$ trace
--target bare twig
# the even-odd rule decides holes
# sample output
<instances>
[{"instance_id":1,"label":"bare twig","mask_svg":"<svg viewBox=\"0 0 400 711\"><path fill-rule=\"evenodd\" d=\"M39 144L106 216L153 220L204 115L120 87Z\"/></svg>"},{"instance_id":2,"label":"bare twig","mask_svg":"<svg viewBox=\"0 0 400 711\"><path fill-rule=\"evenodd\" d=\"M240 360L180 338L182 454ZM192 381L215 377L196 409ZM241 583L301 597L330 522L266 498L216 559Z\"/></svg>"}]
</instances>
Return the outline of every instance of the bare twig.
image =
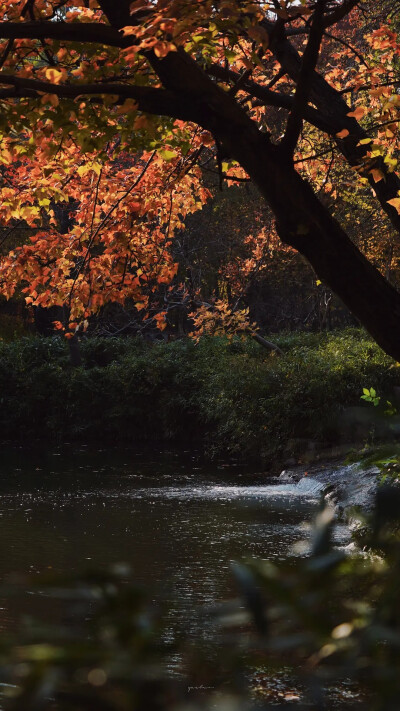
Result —
<instances>
[{"instance_id":1,"label":"bare twig","mask_svg":"<svg viewBox=\"0 0 400 711\"><path fill-rule=\"evenodd\" d=\"M326 31L325 30L324 35L337 42L349 49L360 61L368 70L370 68L369 67L363 56L349 43L341 38L334 35Z\"/></svg>"}]
</instances>

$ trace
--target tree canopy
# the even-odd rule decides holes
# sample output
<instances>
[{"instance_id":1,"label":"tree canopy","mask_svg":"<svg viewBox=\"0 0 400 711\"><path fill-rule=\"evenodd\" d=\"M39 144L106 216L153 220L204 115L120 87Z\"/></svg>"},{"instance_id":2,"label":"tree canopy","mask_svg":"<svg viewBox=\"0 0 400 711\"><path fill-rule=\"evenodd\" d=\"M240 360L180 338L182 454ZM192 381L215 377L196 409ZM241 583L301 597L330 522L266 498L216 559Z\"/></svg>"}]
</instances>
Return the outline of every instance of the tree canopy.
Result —
<instances>
[{"instance_id":1,"label":"tree canopy","mask_svg":"<svg viewBox=\"0 0 400 711\"><path fill-rule=\"evenodd\" d=\"M22 286L27 303L45 306L56 304L67 307L70 336L107 302L133 299L138 310L164 324L162 310L153 308L152 299L161 283L171 289L177 270L171 249L175 234L182 228L187 214L201 208L210 195L203 181L203 168L212 166L222 183L254 182L273 214L275 225L268 224L255 241L250 268L260 262L264 240L275 231L284 245L300 252L313 267L319 280L332 289L387 353L400 361L400 294L376 266L382 267L377 256L388 247L397 254L400 229L400 180L398 174L399 53L398 16L391 3L363 3L358 0L214 0L118 0L6 0L0 7L0 43L1 218L4 245L0 266L1 290L8 298ZM356 209L351 210L354 231L349 231L337 206L346 191L348 206L353 198L375 206L372 244L362 244ZM6 252L7 240L21 222L32 229L30 239ZM234 327L242 327L237 298L230 314ZM223 302L219 307L222 318L228 310Z\"/></svg>"}]
</instances>

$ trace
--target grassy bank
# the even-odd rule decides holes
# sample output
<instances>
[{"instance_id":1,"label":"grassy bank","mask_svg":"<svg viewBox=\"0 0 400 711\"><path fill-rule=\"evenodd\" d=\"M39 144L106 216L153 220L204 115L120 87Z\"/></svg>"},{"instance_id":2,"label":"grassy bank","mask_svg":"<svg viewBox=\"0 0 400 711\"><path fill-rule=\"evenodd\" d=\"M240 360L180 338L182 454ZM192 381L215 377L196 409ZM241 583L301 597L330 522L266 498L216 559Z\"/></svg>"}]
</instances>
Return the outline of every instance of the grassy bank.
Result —
<instances>
[{"instance_id":1,"label":"grassy bank","mask_svg":"<svg viewBox=\"0 0 400 711\"><path fill-rule=\"evenodd\" d=\"M48 439L51 444L74 439L98 439L112 443L154 441L204 445L209 454L233 455L245 460L261 461L267 464L298 456L307 446L308 440L333 444L369 436L374 428L369 422L360 424L358 411L350 416L347 408L359 407L362 415L375 409L360 400L363 387L374 387L379 394L393 400L393 387L400 382L399 369L361 332L353 330L332 334L302 334L277 336L274 340L284 352L283 356L272 355L253 341L232 341L205 338L197 345L188 340L148 345L137 339L87 339L82 342L83 367L70 367L67 344L61 339L26 338L10 343L0 343L0 431L2 440Z\"/></svg>"}]
</instances>

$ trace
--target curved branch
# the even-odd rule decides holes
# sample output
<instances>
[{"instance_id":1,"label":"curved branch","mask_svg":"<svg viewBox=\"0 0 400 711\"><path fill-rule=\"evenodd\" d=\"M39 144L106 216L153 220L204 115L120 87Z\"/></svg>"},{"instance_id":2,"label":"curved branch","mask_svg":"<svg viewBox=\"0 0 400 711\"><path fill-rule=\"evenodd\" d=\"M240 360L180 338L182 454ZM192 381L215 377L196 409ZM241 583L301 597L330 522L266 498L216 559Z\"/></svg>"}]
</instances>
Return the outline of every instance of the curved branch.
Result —
<instances>
[{"instance_id":1,"label":"curved branch","mask_svg":"<svg viewBox=\"0 0 400 711\"><path fill-rule=\"evenodd\" d=\"M128 36L124 37L120 31L108 25L99 23L68 23L66 22L31 21L18 23L8 22L0 22L0 39L20 39L51 40L68 41L82 43L95 43L122 48L126 48L132 44L132 38Z\"/></svg>"},{"instance_id":2,"label":"curved branch","mask_svg":"<svg viewBox=\"0 0 400 711\"><path fill-rule=\"evenodd\" d=\"M83 96L98 96L113 95L118 96L122 99L133 99L137 104L137 108L141 111L153 114L169 116L169 117L201 123L201 118L197 111L194 102L190 102L183 97L169 90L129 84L110 83L104 84L97 83L85 84L56 84L36 79L32 79L0 73L0 86L13 86L13 91L0 91L0 98L9 98L18 97L35 98L43 94L53 94L63 98L75 98Z\"/></svg>"},{"instance_id":3,"label":"curved branch","mask_svg":"<svg viewBox=\"0 0 400 711\"><path fill-rule=\"evenodd\" d=\"M302 57L298 80L291 111L289 115L284 136L280 144L283 151L286 155L292 157L300 136L303 124L303 115L309 101L309 97L312 84L313 76L318 60L324 29L323 20L324 6L321 1L318 2L314 13L307 44Z\"/></svg>"},{"instance_id":4,"label":"curved branch","mask_svg":"<svg viewBox=\"0 0 400 711\"><path fill-rule=\"evenodd\" d=\"M344 0L344 2L331 13L327 16L324 23L324 27L326 28L333 25L337 23L347 15L359 4L360 4L361 0Z\"/></svg>"},{"instance_id":5,"label":"curved branch","mask_svg":"<svg viewBox=\"0 0 400 711\"><path fill-rule=\"evenodd\" d=\"M341 38L334 35L329 32L325 31L324 35L333 40L339 43L350 50L359 60L368 70L369 67L363 56L348 42Z\"/></svg>"}]
</instances>

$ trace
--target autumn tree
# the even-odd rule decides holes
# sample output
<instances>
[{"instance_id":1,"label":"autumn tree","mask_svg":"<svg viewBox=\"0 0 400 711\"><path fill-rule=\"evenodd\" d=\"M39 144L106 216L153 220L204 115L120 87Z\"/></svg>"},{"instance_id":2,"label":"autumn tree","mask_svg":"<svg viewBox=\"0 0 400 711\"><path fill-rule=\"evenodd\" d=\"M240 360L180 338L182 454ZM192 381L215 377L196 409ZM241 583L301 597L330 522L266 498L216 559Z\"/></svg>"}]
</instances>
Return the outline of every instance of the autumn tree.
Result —
<instances>
[{"instance_id":1,"label":"autumn tree","mask_svg":"<svg viewBox=\"0 0 400 711\"><path fill-rule=\"evenodd\" d=\"M185 213L201 206L207 196L202 190L197 166L206 149L214 152L220 179L252 180L273 212L277 232L282 242L304 255L320 279L336 293L387 353L400 360L400 295L355 244L333 214L335 208L317 195L316 183L327 168L325 144L317 168L310 173L309 151L317 161L316 144L328 140L331 150L354 170L360 185L372 190L382 215L386 217L397 240L400 232L400 180L397 174L398 57L399 45L395 27L371 25L368 43L356 51L349 41L365 18L359 0L289 0L258 2L247 0L139 0L88 0L9 0L1 5L0 37L2 41L0 85L3 179L1 216L4 222L20 219L44 227L34 243L8 257L2 269L6 294L23 281L32 303L70 302L72 324L93 312L104 301L131 296L145 308L153 285L173 273L166 246ZM73 228L62 239L55 228L53 201L69 199L78 201ZM345 72L331 43L339 44L349 61ZM131 170L131 184L126 186L126 170ZM323 188L330 190L329 181L322 177Z\"/></svg>"}]
</instances>

